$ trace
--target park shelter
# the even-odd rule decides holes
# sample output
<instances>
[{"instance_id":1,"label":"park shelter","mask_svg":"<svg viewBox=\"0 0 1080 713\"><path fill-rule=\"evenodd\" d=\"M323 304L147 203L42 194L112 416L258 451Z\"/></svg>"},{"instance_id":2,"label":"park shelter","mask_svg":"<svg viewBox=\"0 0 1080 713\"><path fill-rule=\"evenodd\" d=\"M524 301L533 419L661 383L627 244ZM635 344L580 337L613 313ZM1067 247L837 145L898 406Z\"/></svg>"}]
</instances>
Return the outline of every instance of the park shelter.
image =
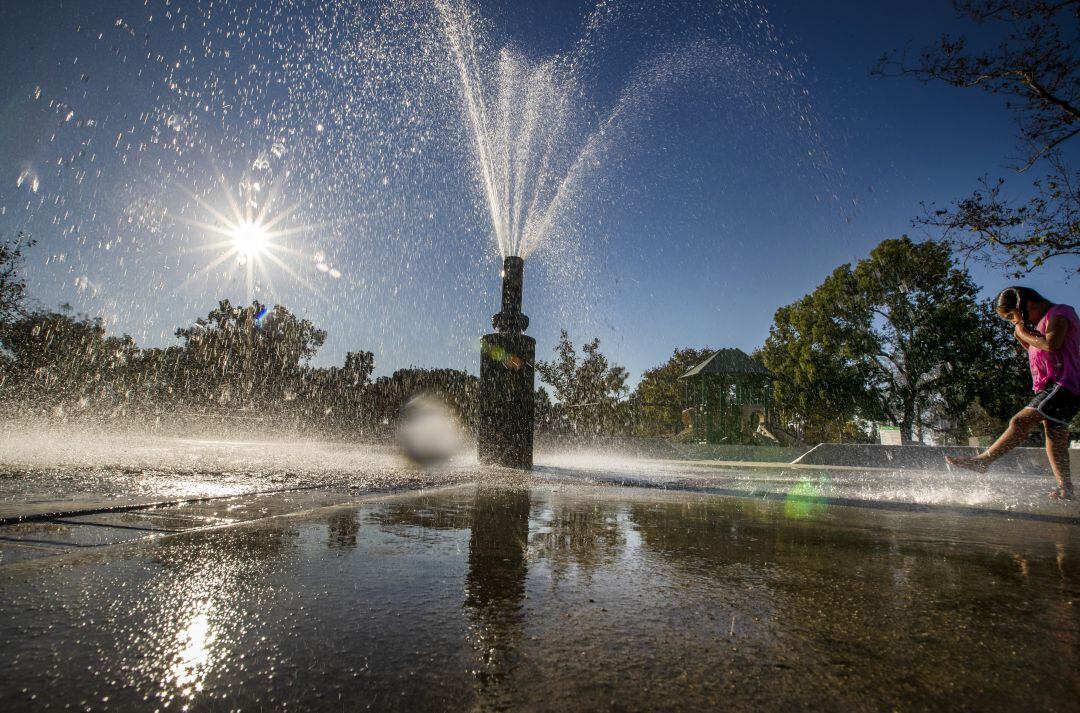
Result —
<instances>
[{"instance_id":1,"label":"park shelter","mask_svg":"<svg viewBox=\"0 0 1080 713\"><path fill-rule=\"evenodd\" d=\"M683 386L684 420L695 440L710 443L748 443L755 441L755 435L774 422L772 403L772 387L775 375L738 348L719 349L680 377Z\"/></svg>"}]
</instances>

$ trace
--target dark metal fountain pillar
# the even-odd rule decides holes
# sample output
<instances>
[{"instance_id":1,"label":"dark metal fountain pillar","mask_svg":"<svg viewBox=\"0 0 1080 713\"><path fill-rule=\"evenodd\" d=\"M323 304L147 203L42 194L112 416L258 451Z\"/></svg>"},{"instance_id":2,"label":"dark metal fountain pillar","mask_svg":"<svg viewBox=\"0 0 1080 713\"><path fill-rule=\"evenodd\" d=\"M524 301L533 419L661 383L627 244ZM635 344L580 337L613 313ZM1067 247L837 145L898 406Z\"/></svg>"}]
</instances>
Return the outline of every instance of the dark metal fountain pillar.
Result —
<instances>
[{"instance_id":1,"label":"dark metal fountain pillar","mask_svg":"<svg viewBox=\"0 0 1080 713\"><path fill-rule=\"evenodd\" d=\"M534 376L535 340L523 334L530 321L521 311L523 287L523 258L507 256L504 260L502 295L502 310L492 318L496 333L483 336L481 340L480 403L478 438L478 456L482 463L521 469L532 469L534 421Z\"/></svg>"}]
</instances>

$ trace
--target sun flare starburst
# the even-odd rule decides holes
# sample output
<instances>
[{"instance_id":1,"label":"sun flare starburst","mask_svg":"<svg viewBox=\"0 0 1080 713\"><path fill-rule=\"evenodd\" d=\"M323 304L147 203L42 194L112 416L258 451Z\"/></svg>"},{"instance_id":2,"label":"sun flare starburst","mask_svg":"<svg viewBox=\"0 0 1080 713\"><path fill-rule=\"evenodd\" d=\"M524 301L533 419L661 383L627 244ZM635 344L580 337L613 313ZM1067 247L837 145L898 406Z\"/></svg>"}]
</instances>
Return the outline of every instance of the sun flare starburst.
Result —
<instances>
[{"instance_id":1,"label":"sun flare starburst","mask_svg":"<svg viewBox=\"0 0 1080 713\"><path fill-rule=\"evenodd\" d=\"M241 181L238 195L233 193L224 174L220 178L222 193L228 207L226 212L186 188L180 187L210 217L210 221L178 217L174 220L200 229L206 236L218 236L193 250L197 252L218 252L216 256L186 279L182 287L210 274L215 269L232 261L235 266L243 270L248 300L252 299L257 287L272 290L271 265L276 267L317 295L319 291L294 267L303 263L301 250L285 244L284 239L314 230L316 225L288 225L288 219L298 207L298 203L282 208L278 207L283 181L288 174L284 171L262 196L262 186L246 177Z\"/></svg>"}]
</instances>

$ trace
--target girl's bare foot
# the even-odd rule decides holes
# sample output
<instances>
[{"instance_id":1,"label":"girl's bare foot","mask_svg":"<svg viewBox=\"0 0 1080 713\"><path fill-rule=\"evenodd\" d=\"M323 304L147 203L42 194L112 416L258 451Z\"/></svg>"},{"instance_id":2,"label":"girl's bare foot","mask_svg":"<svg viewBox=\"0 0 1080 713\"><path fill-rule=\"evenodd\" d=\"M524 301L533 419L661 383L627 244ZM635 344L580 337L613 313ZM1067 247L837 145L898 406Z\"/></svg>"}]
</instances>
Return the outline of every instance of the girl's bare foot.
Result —
<instances>
[{"instance_id":1,"label":"girl's bare foot","mask_svg":"<svg viewBox=\"0 0 1080 713\"><path fill-rule=\"evenodd\" d=\"M1049 498L1052 500L1068 500L1070 501L1074 499L1074 494L1071 484L1067 486L1060 486L1049 493Z\"/></svg>"},{"instance_id":2,"label":"girl's bare foot","mask_svg":"<svg viewBox=\"0 0 1080 713\"><path fill-rule=\"evenodd\" d=\"M953 466L973 471L982 474L986 473L991 463L985 459L978 456L974 457L945 456L946 461Z\"/></svg>"}]
</instances>

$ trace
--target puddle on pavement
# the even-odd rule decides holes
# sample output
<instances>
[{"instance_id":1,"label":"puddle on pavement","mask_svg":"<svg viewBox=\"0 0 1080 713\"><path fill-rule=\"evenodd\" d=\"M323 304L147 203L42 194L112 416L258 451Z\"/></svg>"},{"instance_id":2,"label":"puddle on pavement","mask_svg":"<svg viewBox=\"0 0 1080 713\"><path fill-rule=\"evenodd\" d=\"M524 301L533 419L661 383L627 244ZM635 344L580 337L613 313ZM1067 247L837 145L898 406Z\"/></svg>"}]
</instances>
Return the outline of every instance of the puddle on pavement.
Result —
<instances>
[{"instance_id":1,"label":"puddle on pavement","mask_svg":"<svg viewBox=\"0 0 1080 713\"><path fill-rule=\"evenodd\" d=\"M808 708L842 710L933 708L997 710L1070 708L1080 692L1080 529L1064 524L911 512L881 512L801 501L785 503L633 489L536 486L530 489L467 487L392 497L224 529L180 534L115 548L0 567L0 632L8 643L0 690L17 707L252 709L266 708L422 710L505 709Z\"/></svg>"}]
</instances>

